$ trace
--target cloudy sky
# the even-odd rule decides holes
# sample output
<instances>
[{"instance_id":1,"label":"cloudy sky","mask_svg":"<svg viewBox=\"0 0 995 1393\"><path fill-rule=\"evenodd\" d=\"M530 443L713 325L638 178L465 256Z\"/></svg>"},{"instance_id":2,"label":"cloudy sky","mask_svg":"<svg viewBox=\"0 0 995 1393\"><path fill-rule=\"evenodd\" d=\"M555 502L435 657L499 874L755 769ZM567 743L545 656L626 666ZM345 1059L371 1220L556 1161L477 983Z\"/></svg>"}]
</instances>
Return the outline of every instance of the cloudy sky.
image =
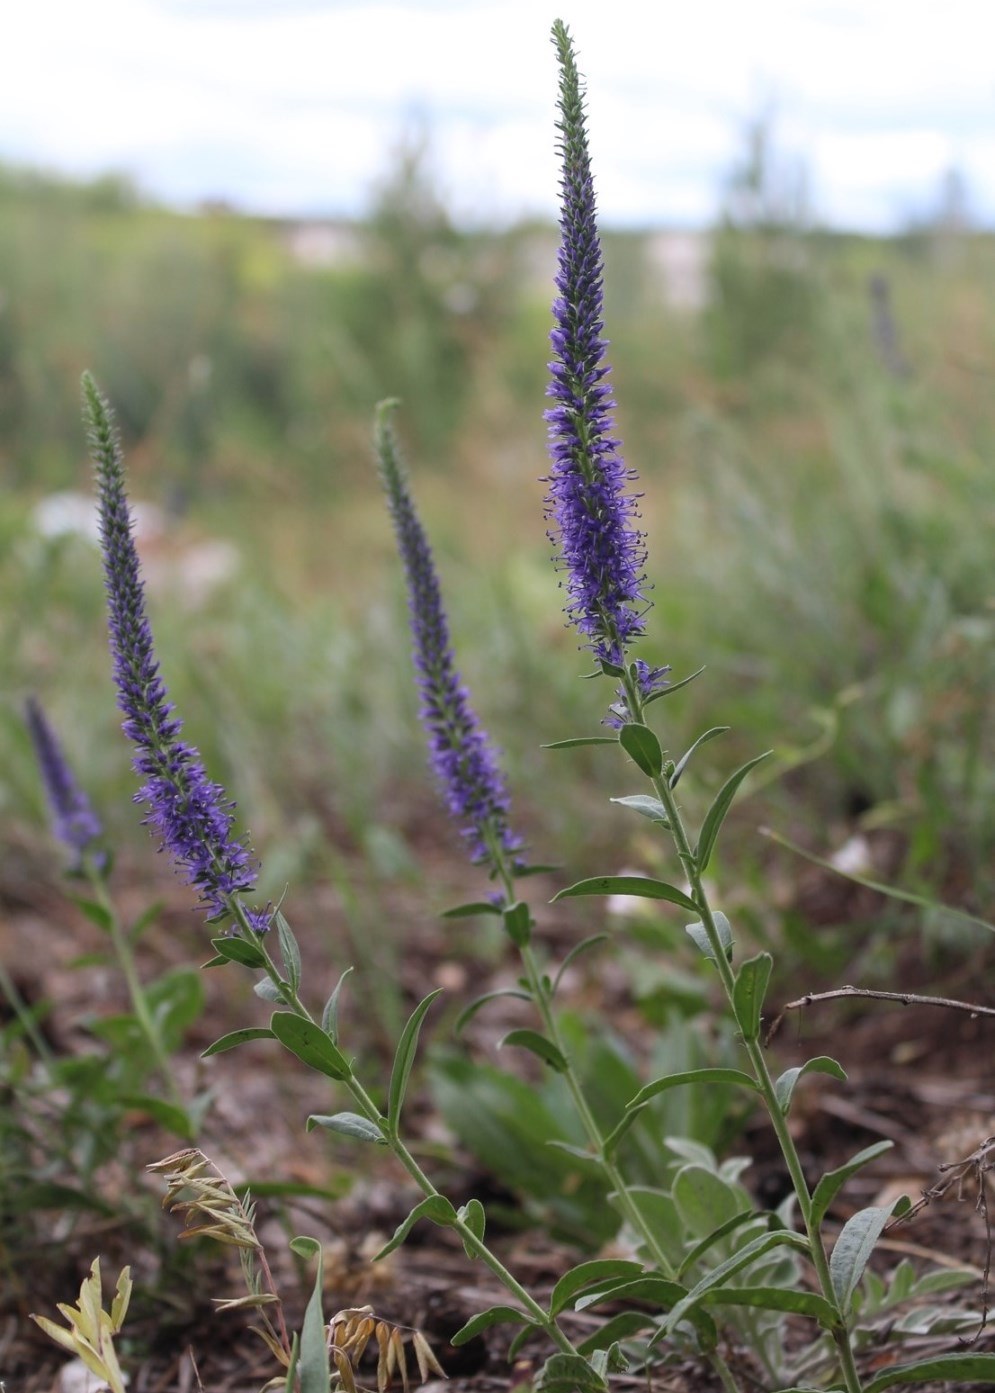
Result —
<instances>
[{"instance_id":1,"label":"cloudy sky","mask_svg":"<svg viewBox=\"0 0 995 1393\"><path fill-rule=\"evenodd\" d=\"M713 217L747 122L768 111L779 149L806 165L811 206L824 223L884 232L935 209L943 173L955 166L966 179L971 213L978 222L995 225L995 8L986 0L540 0L27 0L4 0L4 74L0 92L0 158L85 175L111 170L129 172L146 192L184 207L221 197L248 211L285 214L360 214L406 129L427 129L438 183L459 217L479 224L553 212L556 178L552 133L555 70L547 29L557 15L570 24L589 85L591 134L601 210L605 225L699 225Z\"/></svg>"}]
</instances>

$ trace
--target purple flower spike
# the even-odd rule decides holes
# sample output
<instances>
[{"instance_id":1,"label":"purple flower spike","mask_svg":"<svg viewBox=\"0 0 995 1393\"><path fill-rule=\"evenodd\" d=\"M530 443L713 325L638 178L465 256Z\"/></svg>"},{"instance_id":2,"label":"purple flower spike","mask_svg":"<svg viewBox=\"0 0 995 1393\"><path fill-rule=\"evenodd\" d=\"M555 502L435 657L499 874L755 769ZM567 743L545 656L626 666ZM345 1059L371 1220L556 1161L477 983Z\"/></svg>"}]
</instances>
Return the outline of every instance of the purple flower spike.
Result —
<instances>
[{"instance_id":1,"label":"purple flower spike","mask_svg":"<svg viewBox=\"0 0 995 1393\"><path fill-rule=\"evenodd\" d=\"M513 860L522 843L511 834L507 819L509 800L494 750L470 705L469 694L455 668L445 613L430 546L411 499L389 417L395 401L381 403L376 416L375 449L407 581L415 664L422 701L420 715L428 735L431 762L443 790L449 812L461 826L475 863L487 863L499 874L505 854Z\"/></svg>"},{"instance_id":2,"label":"purple flower spike","mask_svg":"<svg viewBox=\"0 0 995 1393\"><path fill-rule=\"evenodd\" d=\"M100 523L108 607L108 627L119 706L125 717L121 728L137 748L132 765L144 782L134 801L147 804L146 820L176 861L189 883L199 889L201 902L213 917L232 913L232 897L254 887L256 864L244 842L232 836L233 805L220 785L209 781L197 750L180 739L181 721L175 717L156 661L125 488L122 451L111 411L88 374L83 377L83 402L91 451L98 482ZM261 919L253 924L257 931L266 926Z\"/></svg>"},{"instance_id":3,"label":"purple flower spike","mask_svg":"<svg viewBox=\"0 0 995 1393\"><path fill-rule=\"evenodd\" d=\"M628 642L644 632L645 598L643 594L645 552L642 533L631 524L637 513L637 496L626 493L626 485L636 477L619 455L620 442L613 437L613 399L607 380L609 368L604 359L602 278L603 260L597 231L595 201L587 142L584 102L570 34L560 20L552 28L560 66L559 129L562 160L561 238L553 313L551 381L546 393L556 404L547 411L552 467L547 479L546 518L554 524L549 540L559 544L558 568L566 572L567 615L599 659L621 667Z\"/></svg>"},{"instance_id":4,"label":"purple flower spike","mask_svg":"<svg viewBox=\"0 0 995 1393\"><path fill-rule=\"evenodd\" d=\"M102 838L103 828L86 794L78 784L56 734L39 702L33 696L26 700L25 715L51 812L53 835L69 849L73 857L72 870L81 870L88 854L93 865L99 872L107 863L106 852L94 845Z\"/></svg>"}]
</instances>

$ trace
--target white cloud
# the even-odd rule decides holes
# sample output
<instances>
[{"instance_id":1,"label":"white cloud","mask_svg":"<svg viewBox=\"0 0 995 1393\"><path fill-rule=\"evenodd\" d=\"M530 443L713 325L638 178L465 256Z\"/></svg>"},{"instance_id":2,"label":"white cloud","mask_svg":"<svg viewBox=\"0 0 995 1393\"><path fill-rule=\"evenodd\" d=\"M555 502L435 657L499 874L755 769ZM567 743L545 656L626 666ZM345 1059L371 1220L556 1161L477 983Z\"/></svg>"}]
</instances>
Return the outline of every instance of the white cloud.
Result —
<instances>
[{"instance_id":1,"label":"white cloud","mask_svg":"<svg viewBox=\"0 0 995 1393\"><path fill-rule=\"evenodd\" d=\"M590 88L591 131L601 206L606 221L695 220L712 214L722 173L736 155L744 122L771 103L788 146L811 160L817 210L838 224L870 217L880 227L912 200L924 204L943 167L957 161L971 180L976 208L995 207L995 76L990 62L995 17L985 0L861 0L710 0L678 5L631 0L437 0L433 3L364 0L38 0L5 16L5 80L0 92L0 155L80 172L125 168L154 194L187 202L218 194L260 211L359 210L412 111L429 119L443 185L465 216L502 217L553 209L556 180L551 133L556 74L547 29L558 13L571 25Z\"/></svg>"}]
</instances>

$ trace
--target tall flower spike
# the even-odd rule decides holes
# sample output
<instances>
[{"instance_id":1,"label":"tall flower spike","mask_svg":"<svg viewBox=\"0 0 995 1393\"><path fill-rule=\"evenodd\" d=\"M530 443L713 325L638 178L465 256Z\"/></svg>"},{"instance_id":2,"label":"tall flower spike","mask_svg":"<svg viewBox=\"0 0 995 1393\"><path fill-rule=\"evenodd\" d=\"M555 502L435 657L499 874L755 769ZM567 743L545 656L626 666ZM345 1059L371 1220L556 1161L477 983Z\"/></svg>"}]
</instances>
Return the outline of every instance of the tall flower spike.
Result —
<instances>
[{"instance_id":1,"label":"tall flower spike","mask_svg":"<svg viewBox=\"0 0 995 1393\"><path fill-rule=\"evenodd\" d=\"M389 417L397 403L389 400L378 406L375 425L375 451L406 577L418 684L422 700L420 715L428 736L431 762L443 790L449 812L461 824L475 863L488 863L496 874L508 869L522 843L511 834L508 824L509 801L494 749L470 705L469 694L455 668L445 613L430 546L413 504Z\"/></svg>"},{"instance_id":2,"label":"tall flower spike","mask_svg":"<svg viewBox=\"0 0 995 1393\"><path fill-rule=\"evenodd\" d=\"M144 782L134 801L147 804L146 823L158 834L191 885L196 886L210 917L232 913L231 897L254 888L256 864L244 843L232 835L233 805L220 785L209 781L197 750L180 739L181 721L174 716L156 660L126 493L121 448L111 409L88 374L83 377L83 407L98 485L100 524L108 605L108 625L118 705L125 717L122 728L137 749L132 765ZM268 926L268 915L248 912L250 922L259 932Z\"/></svg>"},{"instance_id":3,"label":"tall flower spike","mask_svg":"<svg viewBox=\"0 0 995 1393\"><path fill-rule=\"evenodd\" d=\"M25 716L51 812L53 835L72 852L72 870L81 870L86 856L98 871L107 864L106 852L97 845L103 836L103 828L86 794L79 785L58 738L39 702L32 696L25 703Z\"/></svg>"},{"instance_id":4,"label":"tall flower spike","mask_svg":"<svg viewBox=\"0 0 995 1393\"><path fill-rule=\"evenodd\" d=\"M557 567L566 572L567 614L598 659L621 667L629 641L644 633L644 536L632 521L638 514L638 497L625 490L636 474L626 467L613 434L613 399L607 379L610 370L604 358L603 320L603 259L597 230L595 200L587 140L584 99L569 31L560 20L551 31L560 66L558 150L562 157L561 238L553 313L551 379L547 394L556 403L544 413L549 426L551 470L547 478L546 519L554 524L548 536L558 549Z\"/></svg>"}]
</instances>

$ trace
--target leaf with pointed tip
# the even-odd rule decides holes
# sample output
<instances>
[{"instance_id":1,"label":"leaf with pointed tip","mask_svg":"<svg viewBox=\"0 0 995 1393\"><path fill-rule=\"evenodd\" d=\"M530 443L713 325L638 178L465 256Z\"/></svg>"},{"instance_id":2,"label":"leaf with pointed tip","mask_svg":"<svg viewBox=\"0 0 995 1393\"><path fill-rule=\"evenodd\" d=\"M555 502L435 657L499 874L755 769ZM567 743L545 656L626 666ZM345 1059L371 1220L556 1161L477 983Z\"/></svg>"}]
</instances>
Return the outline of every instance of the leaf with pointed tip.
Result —
<instances>
[{"instance_id":1,"label":"leaf with pointed tip","mask_svg":"<svg viewBox=\"0 0 995 1393\"><path fill-rule=\"evenodd\" d=\"M720 829L740 785L751 770L770 755L773 751L767 751L745 763L729 777L716 796L704 819L694 854L699 872L703 873L707 867Z\"/></svg>"},{"instance_id":2,"label":"leaf with pointed tip","mask_svg":"<svg viewBox=\"0 0 995 1393\"><path fill-rule=\"evenodd\" d=\"M837 1061L827 1056L818 1056L807 1061L801 1066L795 1066L784 1071L774 1083L775 1094L778 1104L785 1115L789 1112L795 1087L804 1075L816 1072L829 1075L840 1081L846 1081L846 1073Z\"/></svg>"},{"instance_id":3,"label":"leaf with pointed tip","mask_svg":"<svg viewBox=\"0 0 995 1393\"><path fill-rule=\"evenodd\" d=\"M434 990L423 999L411 1014L402 1032L395 1054L388 1090L388 1124L395 1135L399 1124L400 1113L416 1050L421 1027L427 1012L443 989Z\"/></svg>"},{"instance_id":4,"label":"leaf with pointed tip","mask_svg":"<svg viewBox=\"0 0 995 1393\"><path fill-rule=\"evenodd\" d=\"M769 953L762 952L742 964L734 984L733 1003L736 1018L745 1041L751 1043L759 1038L762 1007L772 968L773 959Z\"/></svg>"},{"instance_id":5,"label":"leaf with pointed tip","mask_svg":"<svg viewBox=\"0 0 995 1393\"><path fill-rule=\"evenodd\" d=\"M428 1196L419 1202L397 1228L391 1239L379 1251L372 1260L379 1261L400 1246L418 1221L425 1218L443 1227L451 1227L456 1218L456 1211L452 1204L443 1196L437 1193Z\"/></svg>"},{"instance_id":6,"label":"leaf with pointed tip","mask_svg":"<svg viewBox=\"0 0 995 1393\"><path fill-rule=\"evenodd\" d=\"M262 969L266 964L266 957L259 947L245 939L234 937L219 937L211 940L213 946L219 956L227 961L232 961L251 968Z\"/></svg>"},{"instance_id":7,"label":"leaf with pointed tip","mask_svg":"<svg viewBox=\"0 0 995 1393\"><path fill-rule=\"evenodd\" d=\"M995 1383L995 1353L968 1353L964 1354L952 1354L929 1357L906 1364L893 1366L874 1377L864 1384L864 1393L884 1393L885 1389L904 1386L911 1383L938 1382L961 1384L970 1382Z\"/></svg>"},{"instance_id":8,"label":"leaf with pointed tip","mask_svg":"<svg viewBox=\"0 0 995 1393\"><path fill-rule=\"evenodd\" d=\"M700 746L722 734L728 732L731 727L719 726L708 730L698 737L676 764L668 782L672 790L676 787L691 758Z\"/></svg>"},{"instance_id":9,"label":"leaf with pointed tip","mask_svg":"<svg viewBox=\"0 0 995 1393\"><path fill-rule=\"evenodd\" d=\"M642 1107L654 1097L672 1088L699 1083L716 1083L743 1086L755 1092L759 1090L755 1080L745 1072L733 1068L715 1066L680 1072L663 1076L645 1085L626 1105L626 1112Z\"/></svg>"},{"instance_id":10,"label":"leaf with pointed tip","mask_svg":"<svg viewBox=\"0 0 995 1393\"><path fill-rule=\"evenodd\" d=\"M649 727L637 722L624 724L620 729L618 739L621 746L641 771L651 778L661 775L663 764L663 752L657 737Z\"/></svg>"},{"instance_id":11,"label":"leaf with pointed tip","mask_svg":"<svg viewBox=\"0 0 995 1393\"><path fill-rule=\"evenodd\" d=\"M841 1313L846 1316L850 1309L853 1295L877 1241L897 1206L908 1205L907 1197L902 1196L897 1202L886 1206L871 1206L860 1210L848 1219L836 1240L829 1262L830 1275Z\"/></svg>"},{"instance_id":12,"label":"leaf with pointed tip","mask_svg":"<svg viewBox=\"0 0 995 1393\"><path fill-rule=\"evenodd\" d=\"M266 1038L270 1039L274 1038L274 1032L268 1028L244 1028L229 1033L220 1038L203 1051L201 1057L205 1058L229 1050L249 1041Z\"/></svg>"},{"instance_id":13,"label":"leaf with pointed tip","mask_svg":"<svg viewBox=\"0 0 995 1393\"><path fill-rule=\"evenodd\" d=\"M527 1001L532 999L530 993L518 988L502 988L483 994L467 1005L457 1018L454 1027L454 1033L457 1037L469 1021L482 1007L492 1000L503 997L511 997Z\"/></svg>"},{"instance_id":14,"label":"leaf with pointed tip","mask_svg":"<svg viewBox=\"0 0 995 1393\"><path fill-rule=\"evenodd\" d=\"M457 1218L463 1222L478 1240L483 1241L486 1227L486 1216L483 1206L480 1201L472 1197L467 1203L461 1206L457 1213ZM463 1237L463 1246L468 1257L472 1260L480 1256Z\"/></svg>"},{"instance_id":15,"label":"leaf with pointed tip","mask_svg":"<svg viewBox=\"0 0 995 1393\"><path fill-rule=\"evenodd\" d=\"M615 745L619 742L616 737L596 736L566 739L541 745L542 749L556 750L598 745Z\"/></svg>"},{"instance_id":16,"label":"leaf with pointed tip","mask_svg":"<svg viewBox=\"0 0 995 1393\"><path fill-rule=\"evenodd\" d=\"M631 1280L611 1284L602 1289L582 1294L575 1303L574 1309L580 1311L610 1301L645 1301L666 1310L687 1295L688 1289L681 1284L653 1273L648 1273Z\"/></svg>"},{"instance_id":17,"label":"leaf with pointed tip","mask_svg":"<svg viewBox=\"0 0 995 1393\"><path fill-rule=\"evenodd\" d=\"M273 920L276 930L285 974L295 994L301 982L301 957L298 943L288 922L280 910L276 910Z\"/></svg>"},{"instance_id":18,"label":"leaf with pointed tip","mask_svg":"<svg viewBox=\"0 0 995 1393\"><path fill-rule=\"evenodd\" d=\"M823 1297L814 1293L785 1288L733 1286L712 1291L707 1298L709 1305L747 1306L783 1311L802 1315L815 1319L829 1330L838 1323L839 1317L832 1304Z\"/></svg>"},{"instance_id":19,"label":"leaf with pointed tip","mask_svg":"<svg viewBox=\"0 0 995 1393\"><path fill-rule=\"evenodd\" d=\"M602 943L608 941L609 935L605 933L598 933L583 939L570 950L557 970L550 986L550 997L554 996L567 969L573 963L582 955Z\"/></svg>"},{"instance_id":20,"label":"leaf with pointed tip","mask_svg":"<svg viewBox=\"0 0 995 1393\"><path fill-rule=\"evenodd\" d=\"M461 904L443 912L441 916L444 919L456 919L476 916L485 914L499 916L502 912L501 908L489 901L475 901Z\"/></svg>"},{"instance_id":21,"label":"leaf with pointed tip","mask_svg":"<svg viewBox=\"0 0 995 1393\"><path fill-rule=\"evenodd\" d=\"M666 808L658 799L648 795L639 794L609 799L614 803L631 809L646 818L669 830L670 824Z\"/></svg>"},{"instance_id":22,"label":"leaf with pointed tip","mask_svg":"<svg viewBox=\"0 0 995 1393\"><path fill-rule=\"evenodd\" d=\"M526 1048L558 1072L565 1073L568 1067L566 1059L556 1045L546 1037L533 1030L527 1029L517 1029L507 1033L499 1043L499 1048L510 1045Z\"/></svg>"},{"instance_id":23,"label":"leaf with pointed tip","mask_svg":"<svg viewBox=\"0 0 995 1393\"><path fill-rule=\"evenodd\" d=\"M618 875L588 878L562 890L553 897L553 902L570 897L601 895L623 895L667 901L698 913L698 906L686 893L667 883L647 877Z\"/></svg>"},{"instance_id":24,"label":"leaf with pointed tip","mask_svg":"<svg viewBox=\"0 0 995 1393\"><path fill-rule=\"evenodd\" d=\"M549 1313L553 1319L569 1306L577 1294L590 1287L620 1280L630 1280L643 1274L641 1263L622 1259L593 1259L579 1264L571 1269L558 1280L551 1295Z\"/></svg>"},{"instance_id":25,"label":"leaf with pointed tip","mask_svg":"<svg viewBox=\"0 0 995 1393\"><path fill-rule=\"evenodd\" d=\"M658 700L672 695L692 682L706 670L704 665L687 677L677 682L658 689L645 698L643 702L644 706Z\"/></svg>"},{"instance_id":26,"label":"leaf with pointed tip","mask_svg":"<svg viewBox=\"0 0 995 1393\"><path fill-rule=\"evenodd\" d=\"M555 1354L547 1360L534 1383L535 1393L607 1393L607 1381L582 1357L575 1354Z\"/></svg>"},{"instance_id":27,"label":"leaf with pointed tip","mask_svg":"<svg viewBox=\"0 0 995 1393\"><path fill-rule=\"evenodd\" d=\"M351 1072L351 1066L324 1031L315 1023L291 1012L275 1012L271 1018L270 1026L277 1039L292 1053L308 1066L329 1077L340 1081L348 1078Z\"/></svg>"},{"instance_id":28,"label":"leaf with pointed tip","mask_svg":"<svg viewBox=\"0 0 995 1393\"><path fill-rule=\"evenodd\" d=\"M272 1004L285 1001L280 987L268 977L262 977L253 984L253 992L259 998Z\"/></svg>"},{"instance_id":29,"label":"leaf with pointed tip","mask_svg":"<svg viewBox=\"0 0 995 1393\"><path fill-rule=\"evenodd\" d=\"M335 1045L338 1043L338 1012L340 996L344 984L354 969L350 966L343 971L336 985L325 1004L322 1014L321 1026Z\"/></svg>"},{"instance_id":30,"label":"leaf with pointed tip","mask_svg":"<svg viewBox=\"0 0 995 1393\"><path fill-rule=\"evenodd\" d=\"M350 1112L342 1112L332 1115L310 1115L307 1120L306 1129L310 1133L316 1126L354 1139L384 1145L388 1143L380 1128L370 1120L360 1115Z\"/></svg>"},{"instance_id":31,"label":"leaf with pointed tip","mask_svg":"<svg viewBox=\"0 0 995 1393\"><path fill-rule=\"evenodd\" d=\"M669 1313L653 1343L665 1337L684 1319L690 1318L692 1312L713 1290L723 1287L727 1278L749 1266L756 1260L776 1247L791 1247L797 1251L809 1252L808 1239L790 1230L779 1230L772 1233L765 1233L747 1243L735 1253L712 1269Z\"/></svg>"},{"instance_id":32,"label":"leaf with pointed tip","mask_svg":"<svg viewBox=\"0 0 995 1393\"><path fill-rule=\"evenodd\" d=\"M521 948L527 946L531 937L532 921L528 906L524 901L517 901L503 909L503 917L505 929L514 946Z\"/></svg>"},{"instance_id":33,"label":"leaf with pointed tip","mask_svg":"<svg viewBox=\"0 0 995 1393\"><path fill-rule=\"evenodd\" d=\"M525 1325L534 1328L535 1322L522 1310L503 1305L495 1305L472 1317L449 1341L452 1346L459 1347L481 1334L485 1330L499 1324Z\"/></svg>"},{"instance_id":34,"label":"leaf with pointed tip","mask_svg":"<svg viewBox=\"0 0 995 1393\"><path fill-rule=\"evenodd\" d=\"M842 1166L823 1175L818 1182L812 1194L811 1222L813 1231L820 1225L834 1197L852 1175L893 1147L893 1142L887 1140L875 1143L859 1152Z\"/></svg>"},{"instance_id":35,"label":"leaf with pointed tip","mask_svg":"<svg viewBox=\"0 0 995 1393\"><path fill-rule=\"evenodd\" d=\"M720 911L712 911L712 919L719 938L720 945L728 962L732 960L734 942L730 925L727 917ZM685 931L706 958L715 961L715 957L709 937L703 922L697 921L687 926Z\"/></svg>"}]
</instances>

